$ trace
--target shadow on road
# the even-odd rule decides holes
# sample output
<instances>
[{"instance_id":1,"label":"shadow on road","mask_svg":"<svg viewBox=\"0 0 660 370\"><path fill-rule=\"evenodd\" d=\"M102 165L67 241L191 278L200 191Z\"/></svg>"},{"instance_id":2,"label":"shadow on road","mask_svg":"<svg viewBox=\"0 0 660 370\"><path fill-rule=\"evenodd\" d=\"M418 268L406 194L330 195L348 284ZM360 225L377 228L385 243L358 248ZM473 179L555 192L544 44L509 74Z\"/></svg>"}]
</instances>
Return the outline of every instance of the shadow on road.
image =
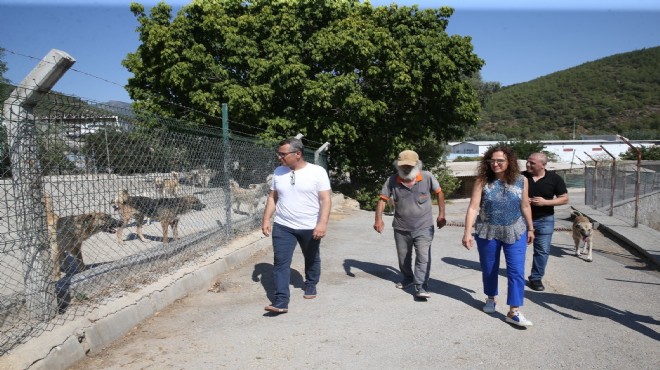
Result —
<instances>
[{"instance_id":1,"label":"shadow on road","mask_svg":"<svg viewBox=\"0 0 660 370\"><path fill-rule=\"evenodd\" d=\"M660 325L660 321L648 316L639 315L629 311L622 311L602 303L580 298L554 293L526 291L525 298L539 305L565 317L576 320L581 320L581 318L562 311L555 307L563 308L594 316L597 316L609 319L632 330L636 331L657 341L660 341L660 333L643 324Z\"/></svg>"},{"instance_id":2,"label":"shadow on road","mask_svg":"<svg viewBox=\"0 0 660 370\"><path fill-rule=\"evenodd\" d=\"M602 303L577 297L570 296L557 293L543 292L538 292L527 290L525 292L525 298L544 308L570 319L581 320L581 318L560 310L557 307L579 312L584 314L606 318L618 323L619 324L656 340L660 340L660 333L643 324L654 325L660 325L660 321L648 316L639 315L629 311L622 311ZM457 267L468 268L480 271L480 266L478 262L447 257L442 260ZM506 276L505 269L500 268L499 275ZM461 295L454 292L453 295L447 295L453 298ZM483 305L479 300L476 306L469 304L477 308ZM440 290L439 294L443 294Z\"/></svg>"},{"instance_id":3,"label":"shadow on road","mask_svg":"<svg viewBox=\"0 0 660 370\"><path fill-rule=\"evenodd\" d=\"M475 292L469 289L435 279L431 278L428 283L428 291L434 293L448 297L464 303L476 309L481 310L482 302L472 297ZM344 269L347 275L351 277L355 277L355 275L351 270L355 268L379 278L395 283L402 279L397 269L390 266L350 259L345 259L343 265ZM404 290L414 296L416 290L412 286ZM425 299L417 299L415 300L425 301Z\"/></svg>"},{"instance_id":4,"label":"shadow on road","mask_svg":"<svg viewBox=\"0 0 660 370\"><path fill-rule=\"evenodd\" d=\"M466 269L470 269L475 270L481 272L481 267L479 262L461 259L450 257L445 257L441 259L446 263L460 268ZM499 268L498 275L506 277L506 270L503 268Z\"/></svg>"},{"instance_id":5,"label":"shadow on road","mask_svg":"<svg viewBox=\"0 0 660 370\"><path fill-rule=\"evenodd\" d=\"M261 282L263 288L266 293L268 299L272 302L274 302L274 290L275 290L273 278L273 265L269 263L260 263L255 265L252 275L252 280L255 282ZM304 280L301 274L296 270L291 268L290 284L297 288L304 289Z\"/></svg>"}]
</instances>

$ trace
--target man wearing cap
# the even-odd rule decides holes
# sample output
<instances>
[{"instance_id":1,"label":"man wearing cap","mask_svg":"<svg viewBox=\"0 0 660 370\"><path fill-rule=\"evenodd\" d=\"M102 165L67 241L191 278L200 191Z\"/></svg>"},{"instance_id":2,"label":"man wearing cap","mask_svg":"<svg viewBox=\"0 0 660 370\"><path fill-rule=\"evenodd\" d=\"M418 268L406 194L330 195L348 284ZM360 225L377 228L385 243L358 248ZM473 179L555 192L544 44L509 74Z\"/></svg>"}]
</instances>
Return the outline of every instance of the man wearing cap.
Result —
<instances>
[{"instance_id":1,"label":"man wearing cap","mask_svg":"<svg viewBox=\"0 0 660 370\"><path fill-rule=\"evenodd\" d=\"M431 246L434 234L433 204L432 195L436 195L438 202L438 215L434 223L441 229L446 223L444 195L436 177L430 172L422 170L422 164L417 153L411 150L405 150L399 154L394 163L397 173L389 177L382 188L376 208L374 229L381 234L385 226L382 217L386 202L392 200L395 207L394 217L392 225L400 270L403 276L401 281L394 286L401 289L414 285L416 297L425 299L430 297L427 286L430 273L431 259ZM414 269L412 265L412 256L414 246L415 258Z\"/></svg>"}]
</instances>

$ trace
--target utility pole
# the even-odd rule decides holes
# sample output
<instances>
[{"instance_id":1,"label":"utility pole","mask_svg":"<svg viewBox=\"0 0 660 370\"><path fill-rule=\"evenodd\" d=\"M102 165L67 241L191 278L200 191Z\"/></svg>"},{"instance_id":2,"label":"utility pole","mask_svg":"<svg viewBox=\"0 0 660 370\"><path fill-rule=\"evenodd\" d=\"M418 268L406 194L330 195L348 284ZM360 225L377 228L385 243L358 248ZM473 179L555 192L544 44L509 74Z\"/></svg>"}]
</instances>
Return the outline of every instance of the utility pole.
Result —
<instances>
[{"instance_id":1,"label":"utility pole","mask_svg":"<svg viewBox=\"0 0 660 370\"><path fill-rule=\"evenodd\" d=\"M576 138L576 120L574 116L573 121L573 140L577 139Z\"/></svg>"}]
</instances>

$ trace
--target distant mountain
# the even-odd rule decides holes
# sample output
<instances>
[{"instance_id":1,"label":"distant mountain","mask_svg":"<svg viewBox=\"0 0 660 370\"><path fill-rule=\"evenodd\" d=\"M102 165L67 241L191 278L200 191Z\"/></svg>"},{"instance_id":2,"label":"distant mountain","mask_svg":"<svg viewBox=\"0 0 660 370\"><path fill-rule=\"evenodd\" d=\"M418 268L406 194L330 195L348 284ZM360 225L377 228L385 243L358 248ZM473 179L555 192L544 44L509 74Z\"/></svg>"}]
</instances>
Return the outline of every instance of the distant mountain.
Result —
<instances>
[{"instance_id":1,"label":"distant mountain","mask_svg":"<svg viewBox=\"0 0 660 370\"><path fill-rule=\"evenodd\" d=\"M583 135L620 134L631 139L660 139L660 46L611 56L535 79L528 82L504 87L491 94L484 104L480 122L470 135L487 139L525 139L529 140L558 139L571 139L575 125L576 139Z\"/></svg>"},{"instance_id":2,"label":"distant mountain","mask_svg":"<svg viewBox=\"0 0 660 370\"><path fill-rule=\"evenodd\" d=\"M96 106L106 111L119 115L130 117L134 117L134 113L131 107L131 103L124 102L118 101L107 101L109 102L101 103L97 104Z\"/></svg>"},{"instance_id":3,"label":"distant mountain","mask_svg":"<svg viewBox=\"0 0 660 370\"><path fill-rule=\"evenodd\" d=\"M117 107L125 109L130 109L131 107L131 103L124 102L111 100L102 104L106 104L105 105Z\"/></svg>"}]
</instances>

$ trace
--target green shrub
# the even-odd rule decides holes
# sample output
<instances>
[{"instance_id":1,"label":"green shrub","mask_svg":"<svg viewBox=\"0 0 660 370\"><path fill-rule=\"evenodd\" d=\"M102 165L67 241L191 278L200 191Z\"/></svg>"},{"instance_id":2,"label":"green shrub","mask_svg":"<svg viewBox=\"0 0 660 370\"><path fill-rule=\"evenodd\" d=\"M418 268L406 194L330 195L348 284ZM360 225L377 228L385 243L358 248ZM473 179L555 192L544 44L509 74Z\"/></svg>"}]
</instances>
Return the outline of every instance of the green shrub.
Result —
<instances>
[{"instance_id":1,"label":"green shrub","mask_svg":"<svg viewBox=\"0 0 660 370\"><path fill-rule=\"evenodd\" d=\"M468 162L479 161L483 158L478 156L476 157L467 157L459 156L454 159L454 162Z\"/></svg>"}]
</instances>

